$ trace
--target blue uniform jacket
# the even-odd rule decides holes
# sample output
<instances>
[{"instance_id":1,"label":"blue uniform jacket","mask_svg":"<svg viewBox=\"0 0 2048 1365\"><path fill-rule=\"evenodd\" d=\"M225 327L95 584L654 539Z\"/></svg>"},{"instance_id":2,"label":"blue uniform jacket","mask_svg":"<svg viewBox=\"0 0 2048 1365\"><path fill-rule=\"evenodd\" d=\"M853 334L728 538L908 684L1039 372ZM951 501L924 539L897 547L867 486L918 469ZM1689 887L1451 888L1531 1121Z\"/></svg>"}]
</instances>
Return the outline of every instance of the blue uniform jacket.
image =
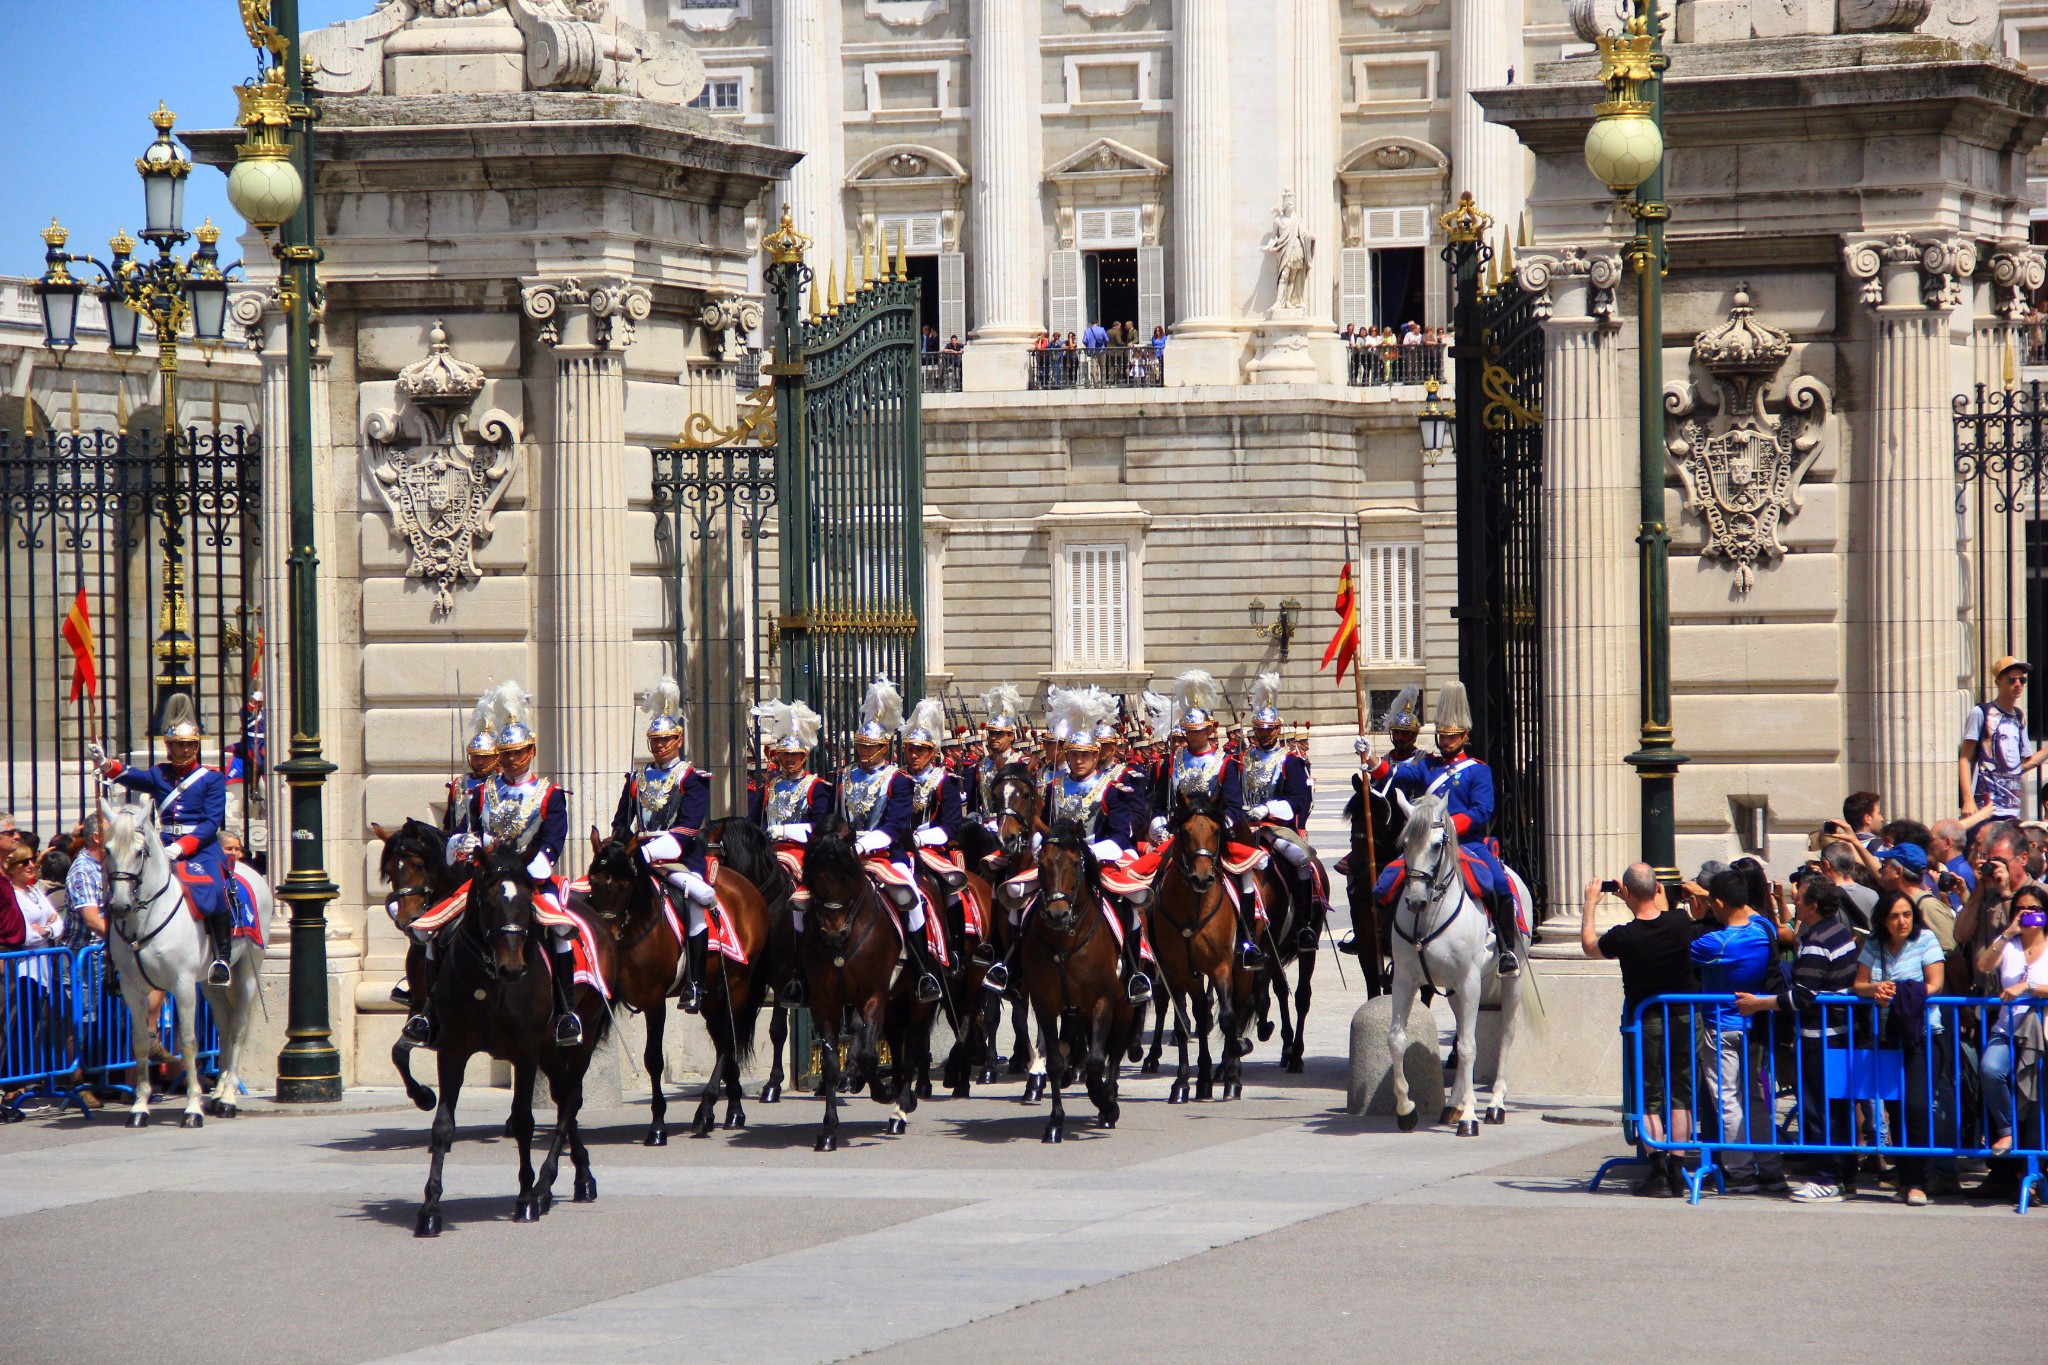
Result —
<instances>
[{"instance_id":1,"label":"blue uniform jacket","mask_svg":"<svg viewBox=\"0 0 2048 1365\"><path fill-rule=\"evenodd\" d=\"M1217 778L1215 799L1232 829L1243 825L1247 819L1243 799L1243 771L1237 758L1225 755ZM1171 818L1180 809L1180 798L1174 787L1174 765L1169 763L1162 782L1160 803L1155 809Z\"/></svg>"},{"instance_id":2,"label":"blue uniform jacket","mask_svg":"<svg viewBox=\"0 0 2048 1365\"><path fill-rule=\"evenodd\" d=\"M442 833L452 835L458 833L472 834L481 832L472 824L477 792L486 780L465 773L448 785L449 800L442 819Z\"/></svg>"},{"instance_id":3,"label":"blue uniform jacket","mask_svg":"<svg viewBox=\"0 0 2048 1365\"><path fill-rule=\"evenodd\" d=\"M836 790L832 783L822 778L810 780L810 789L795 823L809 823L814 833L821 833L833 816L836 804ZM750 822L765 829L770 822L767 816L768 794L784 784L785 779L777 776L766 788L756 787L750 790L748 816ZM813 774L804 774L796 780L801 781L814 778Z\"/></svg>"},{"instance_id":4,"label":"blue uniform jacket","mask_svg":"<svg viewBox=\"0 0 2048 1365\"><path fill-rule=\"evenodd\" d=\"M1313 806L1313 794L1306 762L1297 755L1287 754L1282 761L1278 781L1266 799L1282 799L1289 803L1292 814L1291 820L1282 822L1288 824L1298 832L1304 829Z\"/></svg>"},{"instance_id":5,"label":"blue uniform jacket","mask_svg":"<svg viewBox=\"0 0 2048 1365\"><path fill-rule=\"evenodd\" d=\"M639 800L640 771L626 776L614 821L614 836L625 836L637 832L649 838L664 834L674 837L680 846L683 865L700 877L706 876L706 861L700 835L709 815L711 791L710 773L689 766L681 780L670 823L663 827L646 827L641 824L642 810Z\"/></svg>"},{"instance_id":6,"label":"blue uniform jacket","mask_svg":"<svg viewBox=\"0 0 2048 1365\"><path fill-rule=\"evenodd\" d=\"M110 779L118 785L156 799L162 842L172 853L175 871L194 906L204 915L228 909L218 837L225 818L226 783L220 771L205 766L180 774L165 762L149 768L120 770Z\"/></svg>"},{"instance_id":7,"label":"blue uniform jacket","mask_svg":"<svg viewBox=\"0 0 2048 1365\"><path fill-rule=\"evenodd\" d=\"M957 847L960 834L967 822L964 785L956 774L948 772L940 776L933 802L933 808L925 813L926 822L944 831L950 844Z\"/></svg>"},{"instance_id":8,"label":"blue uniform jacket","mask_svg":"<svg viewBox=\"0 0 2048 1365\"><path fill-rule=\"evenodd\" d=\"M1439 755L1417 753L1395 766L1382 761L1373 774L1377 780L1391 779L1391 785L1412 799L1433 792L1443 797L1462 850L1477 864L1483 888L1502 895L1509 892L1509 883L1487 836L1494 813L1494 789L1489 767L1483 761L1464 755L1450 765ZM1405 870L1397 860L1383 871L1376 890L1382 900L1389 896Z\"/></svg>"},{"instance_id":9,"label":"blue uniform jacket","mask_svg":"<svg viewBox=\"0 0 2048 1365\"><path fill-rule=\"evenodd\" d=\"M1114 841L1126 853L1133 852L1149 821L1151 810L1151 794L1143 773L1134 768L1127 767L1110 782L1104 795L1100 825L1096 837Z\"/></svg>"},{"instance_id":10,"label":"blue uniform jacket","mask_svg":"<svg viewBox=\"0 0 2048 1365\"><path fill-rule=\"evenodd\" d=\"M568 827L565 792L558 786L550 784L550 790L544 801L539 829L540 843L537 851L546 856L555 876L566 877L561 862L567 839ZM480 831L487 829L482 813L484 784L480 784L472 796L471 813L472 829Z\"/></svg>"}]
</instances>

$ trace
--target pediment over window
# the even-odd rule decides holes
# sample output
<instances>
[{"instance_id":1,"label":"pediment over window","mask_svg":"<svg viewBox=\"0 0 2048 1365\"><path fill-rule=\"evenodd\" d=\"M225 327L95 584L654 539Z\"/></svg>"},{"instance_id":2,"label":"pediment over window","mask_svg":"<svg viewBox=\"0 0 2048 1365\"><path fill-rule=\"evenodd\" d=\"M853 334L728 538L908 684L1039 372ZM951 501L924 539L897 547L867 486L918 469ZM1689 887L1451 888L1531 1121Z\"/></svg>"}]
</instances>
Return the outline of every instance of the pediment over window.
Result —
<instances>
[{"instance_id":1,"label":"pediment over window","mask_svg":"<svg viewBox=\"0 0 2048 1365\"><path fill-rule=\"evenodd\" d=\"M1169 169L1166 164L1112 139L1102 137L1053 165L1046 173L1046 179L1057 180L1070 177L1105 176L1140 176L1159 177L1168 174Z\"/></svg>"},{"instance_id":2,"label":"pediment over window","mask_svg":"<svg viewBox=\"0 0 2048 1365\"><path fill-rule=\"evenodd\" d=\"M879 149L862 158L847 172L847 184L872 186L906 182L910 183L940 181L966 183L969 172L955 159L939 149L913 144L894 144Z\"/></svg>"}]
</instances>

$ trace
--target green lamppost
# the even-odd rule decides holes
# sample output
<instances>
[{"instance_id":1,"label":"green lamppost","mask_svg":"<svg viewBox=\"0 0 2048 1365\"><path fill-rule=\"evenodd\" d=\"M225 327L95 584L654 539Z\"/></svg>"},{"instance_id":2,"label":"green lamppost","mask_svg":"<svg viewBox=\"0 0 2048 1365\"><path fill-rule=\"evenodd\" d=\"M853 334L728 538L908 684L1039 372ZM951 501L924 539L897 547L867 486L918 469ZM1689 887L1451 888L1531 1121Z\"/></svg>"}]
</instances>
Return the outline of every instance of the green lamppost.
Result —
<instances>
[{"instance_id":1,"label":"green lamppost","mask_svg":"<svg viewBox=\"0 0 2048 1365\"><path fill-rule=\"evenodd\" d=\"M1636 12L1620 35L1603 35L1598 43L1607 98L1597 105L1584 150L1588 167L1614 194L1631 196L1624 204L1637 226L1624 255L1639 284L1639 522L1641 719L1639 749L1624 760L1636 768L1641 784L1643 858L1668 885L1679 881L1675 848L1675 776L1687 757L1676 751L1670 705L1669 529L1665 522L1665 456L1662 437L1662 277L1666 262L1665 229L1670 207L1661 200L1663 151L1661 74L1666 65L1656 0L1637 0Z\"/></svg>"},{"instance_id":2,"label":"green lamppost","mask_svg":"<svg viewBox=\"0 0 2048 1365\"><path fill-rule=\"evenodd\" d=\"M278 894L292 908L288 1042L278 1057L277 1099L290 1102L334 1101L342 1095L339 1055L331 1039L327 976L325 909L338 893L324 869L323 787L334 767L321 754L318 674L317 562L314 550L311 433L311 311L317 290L311 190L314 172L310 109L303 82L297 0L241 0L240 7L251 42L265 55L261 79L236 89L245 139L229 177L228 194L236 209L268 240L277 232L274 250L282 265L277 296L286 320L290 491L287 617L291 662L289 758L277 766L290 788L290 871Z\"/></svg>"}]
</instances>

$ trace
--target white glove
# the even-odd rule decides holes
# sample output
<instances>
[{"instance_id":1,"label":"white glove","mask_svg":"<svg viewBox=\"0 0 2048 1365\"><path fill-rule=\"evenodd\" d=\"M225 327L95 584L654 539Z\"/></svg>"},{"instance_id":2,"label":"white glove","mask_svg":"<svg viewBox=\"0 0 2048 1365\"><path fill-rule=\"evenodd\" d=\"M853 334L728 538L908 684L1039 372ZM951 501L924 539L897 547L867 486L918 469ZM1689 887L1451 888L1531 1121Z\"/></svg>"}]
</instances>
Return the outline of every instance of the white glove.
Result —
<instances>
[{"instance_id":1,"label":"white glove","mask_svg":"<svg viewBox=\"0 0 2048 1365\"><path fill-rule=\"evenodd\" d=\"M552 864L545 853L539 853L527 866L526 870L529 876L537 880L546 880L552 877Z\"/></svg>"},{"instance_id":2,"label":"white glove","mask_svg":"<svg viewBox=\"0 0 2048 1365\"><path fill-rule=\"evenodd\" d=\"M1269 805L1262 803L1250 807L1247 812L1248 817L1255 821L1265 821L1268 817Z\"/></svg>"},{"instance_id":3,"label":"white glove","mask_svg":"<svg viewBox=\"0 0 2048 1365\"><path fill-rule=\"evenodd\" d=\"M805 845L812 828L807 822L792 822L772 826L769 832L772 838Z\"/></svg>"},{"instance_id":4,"label":"white glove","mask_svg":"<svg viewBox=\"0 0 2048 1365\"><path fill-rule=\"evenodd\" d=\"M1372 744L1369 738L1361 736L1354 740L1353 745L1354 753L1362 758L1369 757L1372 752Z\"/></svg>"},{"instance_id":5,"label":"white glove","mask_svg":"<svg viewBox=\"0 0 2048 1365\"><path fill-rule=\"evenodd\" d=\"M1162 842L1166 839L1168 832L1168 822L1165 816L1161 815L1153 817L1148 828L1150 840L1155 843Z\"/></svg>"},{"instance_id":6,"label":"white glove","mask_svg":"<svg viewBox=\"0 0 2048 1365\"><path fill-rule=\"evenodd\" d=\"M948 841L948 837L944 829L936 826L927 826L916 830L914 837L918 844L925 847L943 847Z\"/></svg>"},{"instance_id":7,"label":"white glove","mask_svg":"<svg viewBox=\"0 0 2048 1365\"><path fill-rule=\"evenodd\" d=\"M1103 839L1090 844L1090 850L1099 861L1110 863L1117 862L1122 856L1122 848L1113 840Z\"/></svg>"},{"instance_id":8,"label":"white glove","mask_svg":"<svg viewBox=\"0 0 2048 1365\"><path fill-rule=\"evenodd\" d=\"M856 852L863 854L869 854L887 850L890 846L891 841L887 833L877 830L871 830L858 833L855 843Z\"/></svg>"},{"instance_id":9,"label":"white glove","mask_svg":"<svg viewBox=\"0 0 2048 1365\"><path fill-rule=\"evenodd\" d=\"M101 745L97 741L88 743L86 750L86 755L96 774L101 771L107 766L107 756Z\"/></svg>"},{"instance_id":10,"label":"white glove","mask_svg":"<svg viewBox=\"0 0 2048 1365\"><path fill-rule=\"evenodd\" d=\"M1291 822L1295 816L1290 803L1284 799L1276 799L1267 803L1263 808L1265 812L1264 818L1286 822Z\"/></svg>"},{"instance_id":11,"label":"white glove","mask_svg":"<svg viewBox=\"0 0 2048 1365\"><path fill-rule=\"evenodd\" d=\"M664 833L643 841L637 849L644 863L650 864L679 861L683 855L680 843L672 834Z\"/></svg>"}]
</instances>

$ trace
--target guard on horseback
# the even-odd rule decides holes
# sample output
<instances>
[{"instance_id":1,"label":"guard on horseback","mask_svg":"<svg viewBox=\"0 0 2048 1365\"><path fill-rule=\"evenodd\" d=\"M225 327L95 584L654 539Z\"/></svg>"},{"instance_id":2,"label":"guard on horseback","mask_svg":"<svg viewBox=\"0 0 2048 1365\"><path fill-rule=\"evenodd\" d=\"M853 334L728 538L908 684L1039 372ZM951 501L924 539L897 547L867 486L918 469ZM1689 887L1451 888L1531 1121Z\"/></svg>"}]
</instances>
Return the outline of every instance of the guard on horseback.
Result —
<instances>
[{"instance_id":1,"label":"guard on horseback","mask_svg":"<svg viewBox=\"0 0 2048 1365\"><path fill-rule=\"evenodd\" d=\"M1352 742L1359 759L1359 771L1352 776L1353 793L1343 812L1355 832L1353 851L1345 854L1334 867L1337 874L1347 878L1372 875L1365 869L1353 867L1360 825L1373 819L1372 801L1377 800L1384 809L1392 809L1392 774L1417 753L1417 739L1420 729L1420 688L1412 684L1401 689L1377 726L1390 734L1391 747L1384 766L1385 778L1374 775L1382 766L1374 764L1371 741L1362 735ZM1359 956L1367 945L1362 945L1354 929L1347 930L1337 945L1338 951Z\"/></svg>"},{"instance_id":2,"label":"guard on horseback","mask_svg":"<svg viewBox=\"0 0 2048 1365\"><path fill-rule=\"evenodd\" d=\"M569 832L564 790L534 773L538 741L527 720L533 700L517 682L506 682L495 689L494 704L504 723L497 734L498 771L474 792L471 824L485 844L537 849L526 873L539 883L534 894L534 919L549 928L553 951L543 951L551 972L555 1005L553 1039L558 1048L578 1047L583 1039L582 1025L573 1005L575 920L564 911L566 879L558 872ZM423 1044L431 1034L431 1019L408 1020L406 1036ZM478 844L465 841L462 853L473 854ZM413 1036L416 1021L422 1036Z\"/></svg>"},{"instance_id":3,"label":"guard on horseback","mask_svg":"<svg viewBox=\"0 0 2048 1365\"><path fill-rule=\"evenodd\" d=\"M755 793L748 817L776 843L793 877L801 875L801 851L818 826L830 821L835 807L833 784L807 770L823 719L802 701L786 703L773 699L756 708L752 714L763 723L775 775Z\"/></svg>"},{"instance_id":4,"label":"guard on horseback","mask_svg":"<svg viewBox=\"0 0 2048 1365\"><path fill-rule=\"evenodd\" d=\"M499 760L492 704L493 694L487 693L478 700L472 711L464 748L467 771L448 782L448 799L442 818L442 832L448 835L481 835L483 831L471 825L477 792L497 770Z\"/></svg>"},{"instance_id":5,"label":"guard on horseback","mask_svg":"<svg viewBox=\"0 0 2048 1365\"><path fill-rule=\"evenodd\" d=\"M986 712L986 755L973 769L973 780L967 793L970 810L993 834L1000 818L1000 803L995 789L1004 768L1023 757L1014 751L1023 710L1022 696L1014 686L1003 684L993 688L982 696Z\"/></svg>"},{"instance_id":6,"label":"guard on horseback","mask_svg":"<svg viewBox=\"0 0 2048 1365\"><path fill-rule=\"evenodd\" d=\"M863 859L870 875L901 913L906 923L905 947L918 974L916 993L919 1003L935 1003L943 996L925 937L927 931L923 899L918 893L910 860L915 824L915 783L888 759L891 739L902 720L901 696L891 681L881 677L871 684L862 703L863 724L853 739L854 762L842 770L837 786L840 815L855 832L855 850Z\"/></svg>"},{"instance_id":7,"label":"guard on horseback","mask_svg":"<svg viewBox=\"0 0 2048 1365\"><path fill-rule=\"evenodd\" d=\"M645 734L651 761L626 776L612 827L612 838L623 841L639 836L638 854L646 866L664 880L672 898L685 913L687 927L679 1005L684 1012L694 1014L701 1008L708 942L707 908L715 904L715 892L708 879L700 832L709 815L711 776L683 759L679 686L666 674L637 700L649 719Z\"/></svg>"},{"instance_id":8,"label":"guard on horseback","mask_svg":"<svg viewBox=\"0 0 2048 1365\"><path fill-rule=\"evenodd\" d=\"M1282 743L1282 719L1277 707L1281 677L1276 671L1259 674L1253 687L1252 741L1244 754L1244 801L1262 844L1283 859L1291 868L1283 873L1293 907L1299 950L1313 952L1316 936L1312 907L1317 892L1313 851L1301 836L1314 802L1307 762Z\"/></svg>"},{"instance_id":9,"label":"guard on horseback","mask_svg":"<svg viewBox=\"0 0 2048 1365\"><path fill-rule=\"evenodd\" d=\"M1221 698L1215 679L1205 671L1191 669L1176 680L1175 694L1184 744L1168 759L1166 779L1155 799L1152 830L1156 847L1136 866L1147 876L1156 871L1166 840L1166 831L1188 798L1200 794L1217 804L1230 834L1248 829L1243 793L1243 770L1239 760L1224 753L1217 744L1217 723L1212 711ZM1263 965L1264 955L1256 945L1255 918L1258 849L1230 840L1224 862L1236 874L1239 891L1237 907L1241 965L1250 972Z\"/></svg>"},{"instance_id":10,"label":"guard on horseback","mask_svg":"<svg viewBox=\"0 0 2048 1365\"><path fill-rule=\"evenodd\" d=\"M1489 765L1467 752L1471 721L1469 698L1462 682L1445 683L1436 706L1438 754L1415 752L1395 763L1390 755L1372 767L1372 781L1385 782L1411 799L1428 793L1444 799L1468 870L1488 911L1495 932L1499 975L1512 976L1519 972L1519 960L1512 947L1519 940L1514 890L1488 831L1494 812L1494 787ZM1404 863L1396 859L1383 870L1374 894L1383 905L1391 902L1405 879Z\"/></svg>"},{"instance_id":11,"label":"guard on horseback","mask_svg":"<svg viewBox=\"0 0 2048 1365\"><path fill-rule=\"evenodd\" d=\"M226 785L221 771L198 762L204 733L189 694L173 693L165 702L162 731L167 759L148 768L132 769L108 757L97 742L89 743L86 755L102 778L122 787L155 798L160 838L173 857L173 869L192 908L203 917L214 955L206 978L209 985L225 986L231 983L233 912L226 888L219 838L226 816Z\"/></svg>"}]
</instances>

